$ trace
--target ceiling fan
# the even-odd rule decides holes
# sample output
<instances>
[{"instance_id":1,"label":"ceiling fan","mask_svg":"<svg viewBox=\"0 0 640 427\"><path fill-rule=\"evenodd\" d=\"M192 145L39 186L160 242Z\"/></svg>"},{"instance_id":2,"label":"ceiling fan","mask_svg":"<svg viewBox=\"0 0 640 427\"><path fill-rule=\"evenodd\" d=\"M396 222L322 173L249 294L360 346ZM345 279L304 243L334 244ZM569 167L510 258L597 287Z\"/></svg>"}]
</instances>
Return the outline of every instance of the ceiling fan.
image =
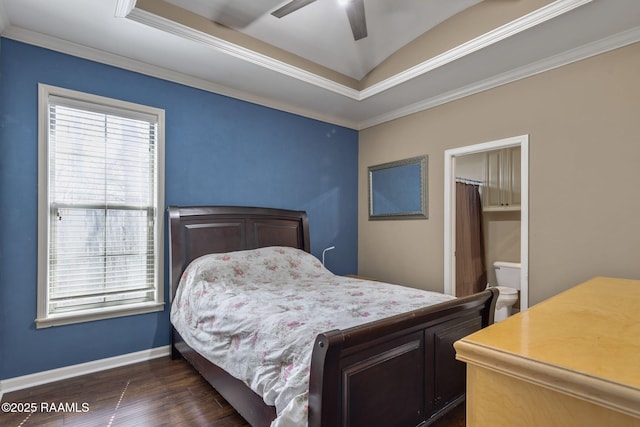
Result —
<instances>
[{"instance_id":1,"label":"ceiling fan","mask_svg":"<svg viewBox=\"0 0 640 427\"><path fill-rule=\"evenodd\" d=\"M352 30L353 36L356 41L361 39L367 37L367 29L364 5L364 0L339 0L340 3L344 5L350 24ZM281 18L317 0L293 0L271 13L274 17Z\"/></svg>"}]
</instances>

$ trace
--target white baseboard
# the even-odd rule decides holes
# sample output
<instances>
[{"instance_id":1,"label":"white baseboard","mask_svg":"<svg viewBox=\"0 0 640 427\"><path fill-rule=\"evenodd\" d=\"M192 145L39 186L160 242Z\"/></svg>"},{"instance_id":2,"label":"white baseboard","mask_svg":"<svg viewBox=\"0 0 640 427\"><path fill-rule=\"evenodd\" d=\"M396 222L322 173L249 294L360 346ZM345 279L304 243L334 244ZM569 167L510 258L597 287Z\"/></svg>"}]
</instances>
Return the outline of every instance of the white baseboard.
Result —
<instances>
[{"instance_id":1,"label":"white baseboard","mask_svg":"<svg viewBox=\"0 0 640 427\"><path fill-rule=\"evenodd\" d=\"M5 392L6 393L31 387L69 378L106 370L114 368L170 355L171 351L169 345L161 347L158 347L136 352L89 362L55 369L13 378L11 378L0 381L0 400Z\"/></svg>"}]
</instances>

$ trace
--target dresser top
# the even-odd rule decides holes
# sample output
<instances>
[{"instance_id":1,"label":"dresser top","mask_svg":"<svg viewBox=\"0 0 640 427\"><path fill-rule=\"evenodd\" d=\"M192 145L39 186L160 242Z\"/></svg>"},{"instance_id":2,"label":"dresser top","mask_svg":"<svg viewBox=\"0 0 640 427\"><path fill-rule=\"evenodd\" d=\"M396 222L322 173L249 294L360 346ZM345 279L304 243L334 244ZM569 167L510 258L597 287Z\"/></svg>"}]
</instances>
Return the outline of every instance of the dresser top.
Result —
<instances>
[{"instance_id":1,"label":"dresser top","mask_svg":"<svg viewBox=\"0 0 640 427\"><path fill-rule=\"evenodd\" d=\"M455 343L458 359L493 369L512 376L528 378L533 382L553 388L559 388L574 394L603 394L603 390L615 389L613 394L621 394L623 398L640 407L640 281L601 277L597 277L559 294L505 320L468 336Z\"/></svg>"}]
</instances>

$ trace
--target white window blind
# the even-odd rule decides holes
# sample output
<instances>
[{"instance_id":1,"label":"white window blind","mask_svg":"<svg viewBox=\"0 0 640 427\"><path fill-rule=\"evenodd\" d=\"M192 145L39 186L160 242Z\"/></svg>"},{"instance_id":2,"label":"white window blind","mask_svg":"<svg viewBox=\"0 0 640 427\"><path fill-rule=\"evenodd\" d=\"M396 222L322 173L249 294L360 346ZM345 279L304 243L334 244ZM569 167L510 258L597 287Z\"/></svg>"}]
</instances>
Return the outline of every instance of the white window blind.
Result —
<instances>
[{"instance_id":1,"label":"white window blind","mask_svg":"<svg viewBox=\"0 0 640 427\"><path fill-rule=\"evenodd\" d=\"M85 100L78 96L63 96L49 92L46 97L46 108L40 110L46 114L46 200L47 218L39 224L46 226L46 258L46 284L41 284L39 326L50 326L45 319L73 318L77 321L88 314L88 320L105 317L104 313L129 314L130 310L160 303L162 299L160 285L162 272L159 268L162 249L160 242L162 208L159 181L161 174L161 117L135 108L128 104L102 98Z\"/></svg>"}]
</instances>

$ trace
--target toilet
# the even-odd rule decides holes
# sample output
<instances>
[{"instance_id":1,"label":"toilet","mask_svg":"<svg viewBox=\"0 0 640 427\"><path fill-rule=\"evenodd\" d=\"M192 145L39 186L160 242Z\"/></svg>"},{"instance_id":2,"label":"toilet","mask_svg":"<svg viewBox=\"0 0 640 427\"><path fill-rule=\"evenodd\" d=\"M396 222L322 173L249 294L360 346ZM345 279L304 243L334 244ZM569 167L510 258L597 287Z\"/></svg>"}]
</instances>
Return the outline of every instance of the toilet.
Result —
<instances>
[{"instance_id":1,"label":"toilet","mask_svg":"<svg viewBox=\"0 0 640 427\"><path fill-rule=\"evenodd\" d=\"M520 277L521 263L497 261L493 264L497 282L495 288L499 290L499 295L496 304L494 320L496 322L502 321L511 315L512 307L518 299L518 294L521 288L520 283Z\"/></svg>"}]
</instances>

